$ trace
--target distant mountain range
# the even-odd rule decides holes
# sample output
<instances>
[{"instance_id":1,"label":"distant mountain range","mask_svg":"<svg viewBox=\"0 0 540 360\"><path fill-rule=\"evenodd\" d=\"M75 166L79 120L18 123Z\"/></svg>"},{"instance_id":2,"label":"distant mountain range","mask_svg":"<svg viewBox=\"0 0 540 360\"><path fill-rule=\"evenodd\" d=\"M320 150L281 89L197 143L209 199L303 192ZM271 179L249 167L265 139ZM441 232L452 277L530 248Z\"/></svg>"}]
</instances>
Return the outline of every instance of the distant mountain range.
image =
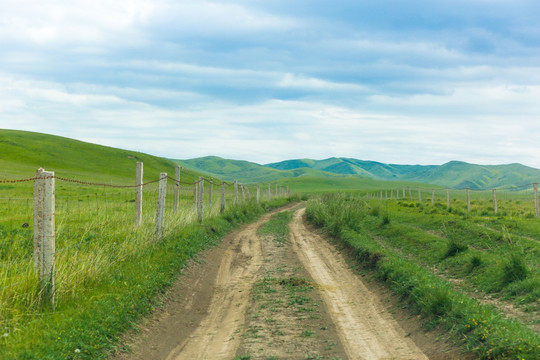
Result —
<instances>
[{"instance_id":1,"label":"distant mountain range","mask_svg":"<svg viewBox=\"0 0 540 360\"><path fill-rule=\"evenodd\" d=\"M442 165L402 165L388 164L372 161L367 161L350 158L331 158L322 160L302 159L289 160L263 165L246 161L225 159L213 156L184 160L172 160L188 168L228 180L236 180L247 183L252 182L267 182L281 179L306 176L330 178L337 177L355 177L391 181L403 181L420 182L455 188L487 189L522 185L540 181L540 170L519 164L497 165L479 165L456 161L452 161Z\"/></svg>"}]
</instances>

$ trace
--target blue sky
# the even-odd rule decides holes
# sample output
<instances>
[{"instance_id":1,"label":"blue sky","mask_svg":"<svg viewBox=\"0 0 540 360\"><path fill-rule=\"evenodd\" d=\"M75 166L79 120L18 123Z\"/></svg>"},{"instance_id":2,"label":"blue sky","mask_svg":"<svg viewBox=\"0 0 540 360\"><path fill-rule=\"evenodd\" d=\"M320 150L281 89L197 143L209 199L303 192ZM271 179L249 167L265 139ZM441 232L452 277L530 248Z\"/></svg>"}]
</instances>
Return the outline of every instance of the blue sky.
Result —
<instances>
[{"instance_id":1,"label":"blue sky","mask_svg":"<svg viewBox=\"0 0 540 360\"><path fill-rule=\"evenodd\" d=\"M294 158L322 158L341 156L399 164L440 164L454 159L489 165L516 162L540 168L540 2L535 0L343 1L301 0L289 1L120 0L66 1L1 0L0 27L0 127L43 132L173 158L189 158L210 155L265 163Z\"/></svg>"}]
</instances>

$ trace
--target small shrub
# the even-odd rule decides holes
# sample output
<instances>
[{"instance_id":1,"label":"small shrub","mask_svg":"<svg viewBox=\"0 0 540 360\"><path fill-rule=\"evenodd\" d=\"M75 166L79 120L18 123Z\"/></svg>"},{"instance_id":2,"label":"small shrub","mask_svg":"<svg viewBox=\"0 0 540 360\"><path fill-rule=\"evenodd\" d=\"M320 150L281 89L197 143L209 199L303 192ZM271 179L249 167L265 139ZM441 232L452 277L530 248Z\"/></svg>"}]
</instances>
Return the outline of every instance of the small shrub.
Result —
<instances>
[{"instance_id":1,"label":"small shrub","mask_svg":"<svg viewBox=\"0 0 540 360\"><path fill-rule=\"evenodd\" d=\"M380 213L380 208L378 207L374 207L374 209L373 207L369 213L371 215L377 217L379 217Z\"/></svg>"},{"instance_id":2,"label":"small shrub","mask_svg":"<svg viewBox=\"0 0 540 360\"><path fill-rule=\"evenodd\" d=\"M444 258L446 258L454 256L458 254L467 250L468 246L465 244L460 243L454 240L453 240L448 243L447 249L444 255Z\"/></svg>"},{"instance_id":3,"label":"small shrub","mask_svg":"<svg viewBox=\"0 0 540 360\"><path fill-rule=\"evenodd\" d=\"M483 261L480 255L475 255L471 257L468 267L468 272L472 272L473 270L477 268L483 264Z\"/></svg>"},{"instance_id":4,"label":"small shrub","mask_svg":"<svg viewBox=\"0 0 540 360\"><path fill-rule=\"evenodd\" d=\"M390 224L391 220L390 221L390 217L388 213L385 213L382 218L381 225L381 226L385 226L389 224Z\"/></svg>"},{"instance_id":5,"label":"small shrub","mask_svg":"<svg viewBox=\"0 0 540 360\"><path fill-rule=\"evenodd\" d=\"M523 259L519 254L513 253L509 261L503 267L503 274L502 281L503 285L509 284L515 281L524 280L527 276L529 272Z\"/></svg>"}]
</instances>

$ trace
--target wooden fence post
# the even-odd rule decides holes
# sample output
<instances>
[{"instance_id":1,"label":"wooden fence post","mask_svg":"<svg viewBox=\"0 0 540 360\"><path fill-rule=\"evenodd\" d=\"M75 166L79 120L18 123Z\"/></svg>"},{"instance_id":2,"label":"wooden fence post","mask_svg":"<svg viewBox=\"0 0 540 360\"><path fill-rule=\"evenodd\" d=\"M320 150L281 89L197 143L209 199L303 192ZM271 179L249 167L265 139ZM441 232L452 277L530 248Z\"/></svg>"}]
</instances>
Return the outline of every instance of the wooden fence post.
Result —
<instances>
[{"instance_id":1,"label":"wooden fence post","mask_svg":"<svg viewBox=\"0 0 540 360\"><path fill-rule=\"evenodd\" d=\"M237 204L238 202L238 184L236 180L234 182L234 203Z\"/></svg>"},{"instance_id":2,"label":"wooden fence post","mask_svg":"<svg viewBox=\"0 0 540 360\"><path fill-rule=\"evenodd\" d=\"M533 183L534 192L535 206L535 217L538 218L539 216L539 211L538 194L538 183Z\"/></svg>"},{"instance_id":3,"label":"wooden fence post","mask_svg":"<svg viewBox=\"0 0 540 360\"><path fill-rule=\"evenodd\" d=\"M418 193L419 203L422 203L422 197L421 190L422 189L418 188Z\"/></svg>"},{"instance_id":4,"label":"wooden fence post","mask_svg":"<svg viewBox=\"0 0 540 360\"><path fill-rule=\"evenodd\" d=\"M143 194L143 162L137 162L136 167L136 183L135 206L135 225L138 226L142 223L142 214L143 208L142 210Z\"/></svg>"},{"instance_id":5,"label":"wooden fence post","mask_svg":"<svg viewBox=\"0 0 540 360\"><path fill-rule=\"evenodd\" d=\"M498 211L498 205L497 200L496 189L492 189L493 198L494 212L496 215Z\"/></svg>"},{"instance_id":6,"label":"wooden fence post","mask_svg":"<svg viewBox=\"0 0 540 360\"><path fill-rule=\"evenodd\" d=\"M197 208L198 222L201 223L203 219L203 196L204 190L203 185L204 187L204 181L203 177L199 177L198 186L198 204Z\"/></svg>"},{"instance_id":7,"label":"wooden fence post","mask_svg":"<svg viewBox=\"0 0 540 360\"><path fill-rule=\"evenodd\" d=\"M279 197L278 190L278 184L275 184L275 197L277 198Z\"/></svg>"},{"instance_id":8,"label":"wooden fence post","mask_svg":"<svg viewBox=\"0 0 540 360\"><path fill-rule=\"evenodd\" d=\"M37 269L39 278L38 282L41 305L53 309L55 305L55 183L54 172L48 172L40 168L36 174L34 184L34 264Z\"/></svg>"},{"instance_id":9,"label":"wooden fence post","mask_svg":"<svg viewBox=\"0 0 540 360\"><path fill-rule=\"evenodd\" d=\"M213 178L210 179L209 188L209 206L211 209L212 204L213 188Z\"/></svg>"},{"instance_id":10,"label":"wooden fence post","mask_svg":"<svg viewBox=\"0 0 540 360\"><path fill-rule=\"evenodd\" d=\"M272 200L271 199L271 186L272 185L268 184L267 197L268 201Z\"/></svg>"},{"instance_id":11,"label":"wooden fence post","mask_svg":"<svg viewBox=\"0 0 540 360\"><path fill-rule=\"evenodd\" d=\"M241 189L242 203L246 202L245 201L245 190L244 185L241 185Z\"/></svg>"},{"instance_id":12,"label":"wooden fence post","mask_svg":"<svg viewBox=\"0 0 540 360\"><path fill-rule=\"evenodd\" d=\"M447 205L447 209L450 209L450 191L447 187L446 189Z\"/></svg>"},{"instance_id":13,"label":"wooden fence post","mask_svg":"<svg viewBox=\"0 0 540 360\"><path fill-rule=\"evenodd\" d=\"M435 198L435 190L432 190L431 206L434 206Z\"/></svg>"},{"instance_id":14,"label":"wooden fence post","mask_svg":"<svg viewBox=\"0 0 540 360\"><path fill-rule=\"evenodd\" d=\"M173 213L177 213L179 206L180 186L180 174L181 168L178 164L175 167L175 177L174 198Z\"/></svg>"},{"instance_id":15,"label":"wooden fence post","mask_svg":"<svg viewBox=\"0 0 540 360\"><path fill-rule=\"evenodd\" d=\"M258 184L257 189L256 198L256 202L259 203L260 203L260 184Z\"/></svg>"},{"instance_id":16,"label":"wooden fence post","mask_svg":"<svg viewBox=\"0 0 540 360\"><path fill-rule=\"evenodd\" d=\"M470 189L468 186L466 189L467 206L467 213L471 212L470 211Z\"/></svg>"},{"instance_id":17,"label":"wooden fence post","mask_svg":"<svg viewBox=\"0 0 540 360\"><path fill-rule=\"evenodd\" d=\"M412 188L408 187L409 197L410 201L412 201L412 194L411 189Z\"/></svg>"},{"instance_id":18,"label":"wooden fence post","mask_svg":"<svg viewBox=\"0 0 540 360\"><path fill-rule=\"evenodd\" d=\"M223 214L225 210L225 182L222 182L221 187L221 200L220 209L220 213Z\"/></svg>"},{"instance_id":19,"label":"wooden fence post","mask_svg":"<svg viewBox=\"0 0 540 360\"><path fill-rule=\"evenodd\" d=\"M406 193L405 188L404 186L402 190L403 190L403 199L407 198L406 197Z\"/></svg>"},{"instance_id":20,"label":"wooden fence post","mask_svg":"<svg viewBox=\"0 0 540 360\"><path fill-rule=\"evenodd\" d=\"M389 191L385 190L385 200L388 200L388 192Z\"/></svg>"},{"instance_id":21,"label":"wooden fence post","mask_svg":"<svg viewBox=\"0 0 540 360\"><path fill-rule=\"evenodd\" d=\"M167 185L167 173L160 173L159 187L158 192L158 200L156 214L156 230L155 232L158 238L161 238L163 233L164 219L165 208L165 204Z\"/></svg>"}]
</instances>

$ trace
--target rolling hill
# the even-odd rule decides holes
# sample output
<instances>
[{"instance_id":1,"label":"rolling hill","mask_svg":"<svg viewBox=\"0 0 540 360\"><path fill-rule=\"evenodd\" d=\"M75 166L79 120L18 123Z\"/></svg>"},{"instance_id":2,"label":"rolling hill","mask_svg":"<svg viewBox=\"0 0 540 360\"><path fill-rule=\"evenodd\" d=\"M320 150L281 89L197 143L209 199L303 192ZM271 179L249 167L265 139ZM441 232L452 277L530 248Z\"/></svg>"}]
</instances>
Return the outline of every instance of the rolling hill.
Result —
<instances>
[{"instance_id":1,"label":"rolling hill","mask_svg":"<svg viewBox=\"0 0 540 360\"><path fill-rule=\"evenodd\" d=\"M136 163L140 161L144 163L144 179L149 180L159 178L159 174L164 171L173 176L175 163L167 159L142 153L88 143L63 137L26 131L6 130L0 130L0 179L26 178L33 177L38 168L42 167L49 171L55 171L57 176L75 177L79 180L112 182L124 184L134 183ZM183 181L192 181L199 175L186 171L183 175Z\"/></svg>"},{"instance_id":2,"label":"rolling hill","mask_svg":"<svg viewBox=\"0 0 540 360\"><path fill-rule=\"evenodd\" d=\"M171 160L186 168L205 173L211 176L219 177L230 182L236 180L240 182L247 183L271 182L285 178L308 177L333 178L346 177L348 174L343 174L328 172L313 168L305 167L286 169L278 169L242 160L231 160L213 156L185 160Z\"/></svg>"},{"instance_id":3,"label":"rolling hill","mask_svg":"<svg viewBox=\"0 0 540 360\"><path fill-rule=\"evenodd\" d=\"M401 165L391 164L347 158L330 158L322 160L302 159L297 159L262 165L246 161L230 160L214 157L206 157L194 159L176 161L191 169L211 174L218 175L230 180L236 179L243 182L265 182L283 179L300 177L305 180L316 178L334 179L338 182L337 178L344 179L348 177L374 180L422 183L454 188L469 188L477 190L505 187L519 186L540 181L540 170L519 164L497 165L479 165L456 161L452 161L442 165Z\"/></svg>"}]
</instances>

